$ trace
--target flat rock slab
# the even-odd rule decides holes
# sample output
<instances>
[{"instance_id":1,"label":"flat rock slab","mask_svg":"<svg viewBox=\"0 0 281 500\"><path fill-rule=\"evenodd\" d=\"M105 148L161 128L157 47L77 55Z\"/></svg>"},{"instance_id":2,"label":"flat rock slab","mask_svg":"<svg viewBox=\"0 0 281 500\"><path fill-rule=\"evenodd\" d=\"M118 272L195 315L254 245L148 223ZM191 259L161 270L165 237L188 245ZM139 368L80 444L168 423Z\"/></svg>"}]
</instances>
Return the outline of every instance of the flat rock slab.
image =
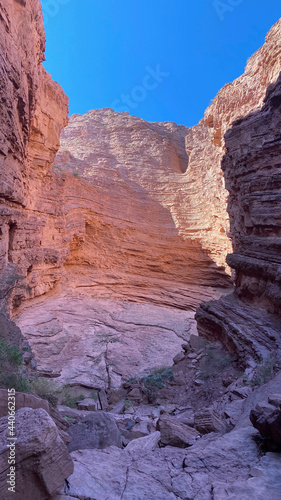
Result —
<instances>
[{"instance_id":1,"label":"flat rock slab","mask_svg":"<svg viewBox=\"0 0 281 500\"><path fill-rule=\"evenodd\" d=\"M20 327L25 338L29 341L38 363L38 370L60 372L60 377L56 379L58 383L81 384L90 387L101 388L118 388L123 381L159 367L173 366L173 359L180 350L182 345L196 329L193 312L145 304L138 304L107 299L100 299L75 294L73 295L61 295L35 301L30 308L23 311L17 319L17 323Z\"/></svg>"}]
</instances>

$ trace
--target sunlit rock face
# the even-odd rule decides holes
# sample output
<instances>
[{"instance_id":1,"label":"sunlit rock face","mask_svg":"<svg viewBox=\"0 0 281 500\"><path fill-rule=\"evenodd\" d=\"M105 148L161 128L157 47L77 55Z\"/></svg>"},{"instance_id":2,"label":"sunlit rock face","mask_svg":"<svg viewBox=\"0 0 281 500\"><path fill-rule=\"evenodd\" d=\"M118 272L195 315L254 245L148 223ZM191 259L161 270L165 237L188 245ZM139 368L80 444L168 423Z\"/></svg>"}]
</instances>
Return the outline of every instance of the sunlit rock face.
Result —
<instances>
[{"instance_id":1,"label":"sunlit rock face","mask_svg":"<svg viewBox=\"0 0 281 500\"><path fill-rule=\"evenodd\" d=\"M148 123L139 118L105 109L90 111L83 116L77 115L70 118L70 123L62 133L60 150L55 161L54 171L66 179L64 190L66 219L66 229L73 235L70 245L70 253L65 266L71 286L82 286L100 296L112 295L138 301L143 300L185 308L194 308L202 298L202 294L211 296L220 288L230 286L230 279L226 271L225 258L230 245L227 235L226 196L221 174L216 163L216 148L209 139L208 128L202 123L193 129L171 123ZM207 149L214 164L203 161ZM64 175L67 170L72 176Z\"/></svg>"},{"instance_id":2,"label":"sunlit rock face","mask_svg":"<svg viewBox=\"0 0 281 500\"><path fill-rule=\"evenodd\" d=\"M51 180L50 168L59 145L60 130L67 124L68 101L60 86L52 80L41 64L44 59L45 39L40 0L28 0L23 2L3 0L0 6L0 47L1 51L0 62L1 88L0 113L1 126L0 139L0 213L1 217L0 272L9 264L16 264L21 275L31 281L30 292L26 287L19 288L15 296L15 305L24 298L48 291L61 276L61 272L58 268L54 271L55 249L49 242L44 246L43 236L46 226L59 224L55 218L59 209L53 205L52 200L57 180ZM50 183L53 190L46 195Z\"/></svg>"}]
</instances>

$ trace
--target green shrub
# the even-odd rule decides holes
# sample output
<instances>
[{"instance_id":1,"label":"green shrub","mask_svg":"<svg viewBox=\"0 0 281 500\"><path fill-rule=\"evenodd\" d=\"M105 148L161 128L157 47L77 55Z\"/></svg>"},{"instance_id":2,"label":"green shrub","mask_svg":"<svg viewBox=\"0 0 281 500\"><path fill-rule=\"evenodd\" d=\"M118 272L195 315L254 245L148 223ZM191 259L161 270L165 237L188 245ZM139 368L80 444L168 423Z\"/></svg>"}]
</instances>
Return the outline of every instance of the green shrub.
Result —
<instances>
[{"instance_id":1,"label":"green shrub","mask_svg":"<svg viewBox=\"0 0 281 500\"><path fill-rule=\"evenodd\" d=\"M224 352L216 347L211 345L210 345L205 348L205 356L200 360L199 367L200 373L199 377L203 380L213 379L217 374L222 372L223 370L231 365L233 361L233 357L230 353Z\"/></svg>"},{"instance_id":2,"label":"green shrub","mask_svg":"<svg viewBox=\"0 0 281 500\"><path fill-rule=\"evenodd\" d=\"M41 398L47 400L55 407L57 406L58 398L58 389L54 382L51 380L44 378L35 378L31 383L31 391Z\"/></svg>"},{"instance_id":3,"label":"green shrub","mask_svg":"<svg viewBox=\"0 0 281 500\"><path fill-rule=\"evenodd\" d=\"M18 347L16 346L9 346L6 340L2 338L0 340L0 366L2 370L3 365L8 364L14 367L19 367L22 363L22 354Z\"/></svg>"},{"instance_id":4,"label":"green shrub","mask_svg":"<svg viewBox=\"0 0 281 500\"><path fill-rule=\"evenodd\" d=\"M276 362L276 358L273 356L269 356L269 357L265 359L261 358L260 363L257 367L254 375L250 383L252 387L256 386L260 386L267 383L268 382L273 378L274 374L274 369Z\"/></svg>"},{"instance_id":5,"label":"green shrub","mask_svg":"<svg viewBox=\"0 0 281 500\"><path fill-rule=\"evenodd\" d=\"M81 394L75 394L76 391L71 389L69 386L63 386L63 387L59 389L58 394L59 401L61 405L67 406L71 408L77 408L77 403L82 400L85 399L85 395Z\"/></svg>"},{"instance_id":6,"label":"green shrub","mask_svg":"<svg viewBox=\"0 0 281 500\"><path fill-rule=\"evenodd\" d=\"M173 371L171 367L162 367L155 370L150 374L144 377L140 378L133 377L128 380L128 382L133 384L138 383L142 385L141 389L143 394L147 395L149 403L151 403L157 398L159 390L165 386L165 381L174 381L174 376Z\"/></svg>"},{"instance_id":7,"label":"green shrub","mask_svg":"<svg viewBox=\"0 0 281 500\"><path fill-rule=\"evenodd\" d=\"M132 402L131 402L127 400L126 399L124 405L125 409L128 409L132 407Z\"/></svg>"},{"instance_id":8,"label":"green shrub","mask_svg":"<svg viewBox=\"0 0 281 500\"><path fill-rule=\"evenodd\" d=\"M149 403L153 403L157 397L160 389L164 387L166 381L174 381L174 375L171 367L165 368L167 367L163 367L156 370L149 375L141 379L142 387L142 392L147 395Z\"/></svg>"},{"instance_id":9,"label":"green shrub","mask_svg":"<svg viewBox=\"0 0 281 500\"><path fill-rule=\"evenodd\" d=\"M8 389L14 388L17 391L22 392L26 391L29 392L30 388L28 379L20 372L22 365L22 354L20 350L17 346L9 345L5 339L1 338L0 341L0 387Z\"/></svg>"},{"instance_id":10,"label":"green shrub","mask_svg":"<svg viewBox=\"0 0 281 500\"><path fill-rule=\"evenodd\" d=\"M15 389L15 391L20 392L30 393L31 391L31 387L30 382L26 376L14 373L14 374L7 375L3 377L1 375L1 387L8 389Z\"/></svg>"},{"instance_id":11,"label":"green shrub","mask_svg":"<svg viewBox=\"0 0 281 500\"><path fill-rule=\"evenodd\" d=\"M66 421L68 424L73 425L75 422L75 418L69 417L65 415L63 417Z\"/></svg>"},{"instance_id":12,"label":"green shrub","mask_svg":"<svg viewBox=\"0 0 281 500\"><path fill-rule=\"evenodd\" d=\"M166 380L173 381L174 379L172 368L161 368L156 370L151 374L146 377L142 378L142 380L143 384L147 387L149 387L153 386L158 388L162 388L165 386L165 382Z\"/></svg>"}]
</instances>

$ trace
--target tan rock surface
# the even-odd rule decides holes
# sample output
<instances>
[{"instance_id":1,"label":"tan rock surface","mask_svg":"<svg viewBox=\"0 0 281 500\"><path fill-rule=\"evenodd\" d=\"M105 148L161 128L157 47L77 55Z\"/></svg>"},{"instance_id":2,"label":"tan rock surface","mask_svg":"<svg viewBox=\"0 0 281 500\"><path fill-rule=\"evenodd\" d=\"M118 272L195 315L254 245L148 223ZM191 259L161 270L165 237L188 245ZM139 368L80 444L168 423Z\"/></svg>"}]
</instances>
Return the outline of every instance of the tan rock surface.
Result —
<instances>
[{"instance_id":1,"label":"tan rock surface","mask_svg":"<svg viewBox=\"0 0 281 500\"><path fill-rule=\"evenodd\" d=\"M223 264L230 240L226 237L227 223L225 212L225 192L222 184L221 173L202 161L200 150L205 145L212 156L216 148L208 143L208 128L202 124L194 130L171 123L149 123L125 113L115 113L109 109L90 111L83 116L74 115L62 135L60 151L55 160L55 171L67 170L81 178L80 190L69 184L65 186L66 206L70 225L80 227L82 239L73 239L70 255L66 262L66 269L70 276L70 286L81 286L91 288L97 296L109 293L139 301L143 299L180 307L194 307L200 296L200 286L224 287L230 285ZM205 293L213 293L208 287Z\"/></svg>"},{"instance_id":2,"label":"tan rock surface","mask_svg":"<svg viewBox=\"0 0 281 500\"><path fill-rule=\"evenodd\" d=\"M23 311L18 320L22 333L29 341L38 361L38 368L40 372L59 375L58 383L76 383L98 388L106 387L117 388L123 381L160 367L173 365L173 357L180 351L183 341L188 340L191 333L196 333L196 326L192 312L144 304L137 304L107 299L98 299L83 295L62 295L56 295L47 301L39 298L36 305Z\"/></svg>"}]
</instances>

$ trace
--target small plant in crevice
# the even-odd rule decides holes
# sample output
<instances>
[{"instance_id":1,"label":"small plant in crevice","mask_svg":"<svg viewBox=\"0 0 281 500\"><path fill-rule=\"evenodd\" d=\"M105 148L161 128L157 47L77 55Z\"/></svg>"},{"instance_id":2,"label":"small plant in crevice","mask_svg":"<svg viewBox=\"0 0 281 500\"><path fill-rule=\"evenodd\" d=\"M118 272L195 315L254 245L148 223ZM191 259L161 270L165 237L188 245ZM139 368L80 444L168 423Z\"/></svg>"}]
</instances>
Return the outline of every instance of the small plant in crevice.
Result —
<instances>
[{"instance_id":1,"label":"small plant in crevice","mask_svg":"<svg viewBox=\"0 0 281 500\"><path fill-rule=\"evenodd\" d=\"M165 381L173 381L174 379L174 375L171 367L168 368L159 368L149 375L141 379L141 381L144 385L146 387L156 387L160 389L164 387L165 385Z\"/></svg>"},{"instance_id":2,"label":"small plant in crevice","mask_svg":"<svg viewBox=\"0 0 281 500\"><path fill-rule=\"evenodd\" d=\"M148 402L152 404L158 396L159 390L165 387L165 382L170 381L174 381L174 376L173 371L171 367L162 367L155 370L151 373L141 378L134 377L128 380L128 382L134 384L136 383L141 385L141 390L143 394L147 396Z\"/></svg>"},{"instance_id":3,"label":"small plant in crevice","mask_svg":"<svg viewBox=\"0 0 281 500\"><path fill-rule=\"evenodd\" d=\"M41 398L44 399L48 400L50 402L52 406L56 407L58 402L58 388L56 384L51 380L41 377L37 378L35 378L31 383L31 392L35 394Z\"/></svg>"},{"instance_id":4,"label":"small plant in crevice","mask_svg":"<svg viewBox=\"0 0 281 500\"><path fill-rule=\"evenodd\" d=\"M127 400L125 400L124 405L125 410L131 408L133 405L131 401Z\"/></svg>"},{"instance_id":5,"label":"small plant in crevice","mask_svg":"<svg viewBox=\"0 0 281 500\"><path fill-rule=\"evenodd\" d=\"M274 355L270 355L265 359L261 358L259 364L256 369L253 377L250 381L250 385L253 387L256 386L260 386L267 383L268 382L273 378L274 374L274 369L277 361L275 356Z\"/></svg>"},{"instance_id":6,"label":"small plant in crevice","mask_svg":"<svg viewBox=\"0 0 281 500\"><path fill-rule=\"evenodd\" d=\"M140 387L142 394L146 395L149 403L153 403L158 396L159 390L165 387L165 382L170 381L174 381L174 376L173 372L172 367L162 367L155 370L151 373L145 376L141 377L132 377L126 382L133 385L137 383Z\"/></svg>"},{"instance_id":7,"label":"small plant in crevice","mask_svg":"<svg viewBox=\"0 0 281 500\"><path fill-rule=\"evenodd\" d=\"M17 346L9 344L4 338L0 338L0 387L8 389L14 388L17 391L21 392L25 391L30 392L30 384L28 380L22 372L22 354L20 350Z\"/></svg>"},{"instance_id":8,"label":"small plant in crevice","mask_svg":"<svg viewBox=\"0 0 281 500\"><path fill-rule=\"evenodd\" d=\"M69 417L65 415L63 415L63 417L69 425L73 425L75 422L75 418Z\"/></svg>"},{"instance_id":9,"label":"small plant in crevice","mask_svg":"<svg viewBox=\"0 0 281 500\"><path fill-rule=\"evenodd\" d=\"M229 353L223 351L212 345L208 345L205 349L204 355L199 363L200 379L204 380L204 381L208 380L212 380L217 374L223 372L226 368L230 367L234 360L233 356Z\"/></svg>"},{"instance_id":10,"label":"small plant in crevice","mask_svg":"<svg viewBox=\"0 0 281 500\"><path fill-rule=\"evenodd\" d=\"M70 387L66 385L62 387L57 391L59 403L65 406L67 406L71 408L77 408L77 403L82 400L85 399L85 395L80 393L78 395L77 391L73 391Z\"/></svg>"}]
</instances>

